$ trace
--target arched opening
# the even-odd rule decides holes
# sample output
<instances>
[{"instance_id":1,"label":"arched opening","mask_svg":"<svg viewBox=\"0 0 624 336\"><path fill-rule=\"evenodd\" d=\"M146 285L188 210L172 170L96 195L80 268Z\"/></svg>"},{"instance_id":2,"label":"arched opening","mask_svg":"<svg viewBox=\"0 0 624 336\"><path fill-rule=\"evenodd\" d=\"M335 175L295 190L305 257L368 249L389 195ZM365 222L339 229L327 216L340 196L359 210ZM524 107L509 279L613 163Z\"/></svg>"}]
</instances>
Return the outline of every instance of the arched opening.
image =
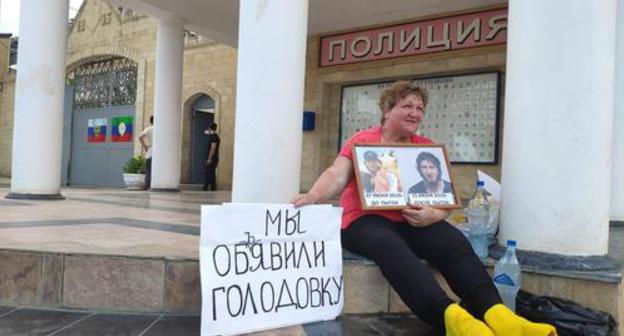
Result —
<instances>
[{"instance_id":1,"label":"arched opening","mask_svg":"<svg viewBox=\"0 0 624 336\"><path fill-rule=\"evenodd\" d=\"M208 139L206 133L212 123L215 122L215 102L210 96L203 94L196 99L191 108L190 159L190 184L200 184L204 182L206 171L206 163L208 152Z\"/></svg>"}]
</instances>

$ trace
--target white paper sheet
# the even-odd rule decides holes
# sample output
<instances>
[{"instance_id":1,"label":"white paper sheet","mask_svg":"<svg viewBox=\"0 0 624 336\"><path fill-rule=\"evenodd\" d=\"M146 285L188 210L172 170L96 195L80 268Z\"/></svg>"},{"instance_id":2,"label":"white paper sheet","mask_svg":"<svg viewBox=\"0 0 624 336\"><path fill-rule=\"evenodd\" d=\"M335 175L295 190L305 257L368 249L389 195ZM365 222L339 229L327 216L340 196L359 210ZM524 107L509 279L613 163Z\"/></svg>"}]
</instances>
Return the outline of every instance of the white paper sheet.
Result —
<instances>
[{"instance_id":1,"label":"white paper sheet","mask_svg":"<svg viewBox=\"0 0 624 336\"><path fill-rule=\"evenodd\" d=\"M314 205L296 208L289 204L246 204L228 203L220 206L202 206L200 250L200 265L202 292L202 308L201 335L231 335L323 320L332 320L341 313L344 301L344 284L342 276L342 251L340 239L340 226L342 209L324 205Z\"/></svg>"}]
</instances>

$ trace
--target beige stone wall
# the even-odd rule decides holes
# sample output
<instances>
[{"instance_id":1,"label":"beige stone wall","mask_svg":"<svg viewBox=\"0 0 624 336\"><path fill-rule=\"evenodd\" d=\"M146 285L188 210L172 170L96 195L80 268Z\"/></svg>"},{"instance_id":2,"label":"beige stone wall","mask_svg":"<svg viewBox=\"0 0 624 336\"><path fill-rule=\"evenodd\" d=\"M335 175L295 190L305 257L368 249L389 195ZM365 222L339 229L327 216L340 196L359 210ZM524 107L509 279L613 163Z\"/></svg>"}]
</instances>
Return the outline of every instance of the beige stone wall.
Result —
<instances>
[{"instance_id":1,"label":"beige stone wall","mask_svg":"<svg viewBox=\"0 0 624 336\"><path fill-rule=\"evenodd\" d=\"M138 63L137 94L135 122L138 129L142 128L144 124L144 115L151 115L151 105L146 106L146 102L153 98L153 94L148 95L146 89L154 86L147 84L153 82L153 64L156 26L155 21L145 16L138 16L128 12L121 13L114 7L104 1L96 0L86 0L82 7L71 30L68 34L67 63L66 69L68 74L76 67L89 62L100 56L107 55L117 55L129 58ZM10 177L11 172L11 147L13 131L14 99L14 84L15 80L14 75L8 84L7 89L0 93L0 176ZM151 64L147 61L151 59Z\"/></svg>"},{"instance_id":2,"label":"beige stone wall","mask_svg":"<svg viewBox=\"0 0 624 336\"><path fill-rule=\"evenodd\" d=\"M149 116L153 114L155 74L155 59L157 23L154 19L127 11L118 12L117 8L99 0L89 0L77 17L68 41L68 68L70 69L103 54L113 54L127 57L137 62L139 69L137 81L136 119L137 131L149 125ZM232 177L233 143L236 66L236 50L230 47L219 45L200 36L185 36L185 43L181 112L183 117L182 126L182 142L181 183L188 183L190 178L191 107L200 94L206 94L215 100L215 119L218 124L222 140L220 151L220 162L217 173L217 183L220 189L230 189ZM135 141L135 153L140 151L139 141Z\"/></svg>"},{"instance_id":3,"label":"beige stone wall","mask_svg":"<svg viewBox=\"0 0 624 336\"><path fill-rule=\"evenodd\" d=\"M318 67L319 44L320 36L309 37L307 55L305 109L315 111L317 126L315 130L304 134L303 150L305 158L302 162L302 190L308 190L315 180L333 161L339 149L338 144L341 86L354 83L403 78L457 74L491 70L504 72L505 68L506 46L485 47L465 50L423 55L371 62L323 68ZM453 165L451 169L462 198L469 198L473 191L476 178L476 170L480 169L500 180L501 167L500 160L498 165ZM499 141L502 141L503 112L499 121ZM504 95L500 101L502 112Z\"/></svg>"},{"instance_id":4,"label":"beige stone wall","mask_svg":"<svg viewBox=\"0 0 624 336\"><path fill-rule=\"evenodd\" d=\"M10 36L2 35L0 38L0 80L4 79L8 74L8 69L10 57L10 48L11 38Z\"/></svg>"},{"instance_id":5,"label":"beige stone wall","mask_svg":"<svg viewBox=\"0 0 624 336\"><path fill-rule=\"evenodd\" d=\"M319 36L308 37L306 69L304 109L316 112L316 130L303 133L301 180L301 190L307 190L326 167L332 163L338 150L338 140L341 86L349 84L399 78L465 73L487 70L505 71L506 46L486 47L349 65L318 68ZM112 54L127 57L137 62L139 68L135 122L137 131L145 127L153 111L156 34L156 20L126 11L121 12L103 0L87 0L76 19L68 38L68 71L101 55ZM185 44L183 84L181 110L183 116L181 182L188 183L190 175L191 106L201 94L208 94L215 102L215 117L222 140L220 165L217 172L219 189L231 189L233 158L236 66L236 50L198 37L187 39ZM12 133L13 95L10 89L5 89L0 95L3 99L0 103L0 126L4 130L0 135L0 176L10 174L10 145ZM472 194L477 169L482 169L499 180L501 164L496 165L453 165L452 171L458 185L461 197L466 198ZM502 143L502 116L501 112L499 139ZM134 150L139 151L139 146L136 142Z\"/></svg>"},{"instance_id":6,"label":"beige stone wall","mask_svg":"<svg viewBox=\"0 0 624 336\"><path fill-rule=\"evenodd\" d=\"M156 41L156 21L144 15L139 15L128 10L120 11L114 6L105 1L97 0L86 0L76 18L68 37L67 68L68 74L77 67L83 64L88 63L99 57L107 55L114 55L126 57L137 63L138 70L137 79L137 95L135 105L135 127L137 131L135 135L149 123L149 117L152 113L153 99L154 64ZM140 153L140 144L135 139L135 153Z\"/></svg>"},{"instance_id":7,"label":"beige stone wall","mask_svg":"<svg viewBox=\"0 0 624 336\"><path fill-rule=\"evenodd\" d=\"M5 74L5 78L0 81L1 88L0 93L0 176L5 177L11 177L11 172L12 139L13 135L13 111L15 87L15 76L11 75Z\"/></svg>"},{"instance_id":8,"label":"beige stone wall","mask_svg":"<svg viewBox=\"0 0 624 336\"><path fill-rule=\"evenodd\" d=\"M236 50L227 46L216 44L195 48L189 48L185 49L184 66L184 79L182 97L184 103L183 116L182 182L186 183L190 177L191 108L197 98L204 94L209 96L215 101L215 121L218 125L218 130L221 140L219 165L217 169L217 185L219 189L231 189L232 182L234 131L236 64Z\"/></svg>"},{"instance_id":9,"label":"beige stone wall","mask_svg":"<svg viewBox=\"0 0 624 336\"><path fill-rule=\"evenodd\" d=\"M374 62L318 69L319 35L308 38L306 69L304 109L316 112L316 130L303 133L301 181L301 190L307 190L324 169L330 165L338 150L338 138L341 86L348 84L386 79L472 72L486 70L505 71L505 46L488 47L452 52L424 55ZM236 50L232 48L199 39L194 41L187 41L184 59L184 74L182 100L183 126L181 180L183 184L189 180L190 168L191 107L200 94L206 94L215 100L216 108L215 115L222 141L220 165L218 171L218 185L224 189L231 189L234 133L236 62ZM145 124L153 109L155 42L156 23L153 19L120 13L106 3L98 0L89 0L91 7L84 8L70 35L70 54L83 53L81 59L88 58L84 51L103 46L133 51L145 62L142 94L137 99L137 107L144 111L136 117L143 119ZM461 197L465 198L471 195L476 177L476 169L481 169L500 179L500 161L498 165L453 165L452 170L458 184ZM499 124L502 129L502 114ZM80 24L82 31L76 32ZM499 135L502 140L502 131Z\"/></svg>"},{"instance_id":10,"label":"beige stone wall","mask_svg":"<svg viewBox=\"0 0 624 336\"><path fill-rule=\"evenodd\" d=\"M149 123L149 117L153 112L155 69L156 32L157 23L154 19L125 10L120 12L117 8L104 1L98 0L87 0L79 12L68 36L67 69L68 74L77 67L104 55L116 55L126 57L136 62L138 66L135 122L136 134ZM180 104L183 117L181 180L182 184L188 182L190 173L189 161L190 153L190 108L201 93L211 96L216 102L216 119L222 139L220 164L218 170L218 184L221 189L231 189L232 172L236 65L236 50L230 47L219 45L200 36L185 36L183 91ZM10 87L0 93L0 176L10 176L10 169L14 90ZM135 139L135 152L140 153L140 146Z\"/></svg>"},{"instance_id":11,"label":"beige stone wall","mask_svg":"<svg viewBox=\"0 0 624 336\"><path fill-rule=\"evenodd\" d=\"M0 176L10 176L12 136L13 115L12 111L15 82L14 76L9 74L8 66L9 62L10 37L2 37L0 40Z\"/></svg>"}]
</instances>

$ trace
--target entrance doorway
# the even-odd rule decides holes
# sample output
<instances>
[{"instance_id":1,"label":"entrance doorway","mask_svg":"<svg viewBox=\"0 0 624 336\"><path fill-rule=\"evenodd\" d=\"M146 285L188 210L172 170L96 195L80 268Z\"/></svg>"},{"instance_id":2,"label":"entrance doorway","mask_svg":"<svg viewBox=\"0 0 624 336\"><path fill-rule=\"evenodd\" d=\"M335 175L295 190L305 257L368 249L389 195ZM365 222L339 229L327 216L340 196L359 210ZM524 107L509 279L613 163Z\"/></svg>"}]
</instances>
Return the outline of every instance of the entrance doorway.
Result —
<instances>
[{"instance_id":1,"label":"entrance doorway","mask_svg":"<svg viewBox=\"0 0 624 336\"><path fill-rule=\"evenodd\" d=\"M68 76L71 84L66 87L67 93L65 118L63 167L67 167L63 172L70 185L80 185L118 187L123 186L122 165L133 156L133 141L136 137L134 126L137 66L134 62L126 58L114 56L102 56L77 68Z\"/></svg>"},{"instance_id":2,"label":"entrance doorway","mask_svg":"<svg viewBox=\"0 0 624 336\"><path fill-rule=\"evenodd\" d=\"M201 95L195 102L192 107L191 143L190 159L191 165L190 184L203 184L206 170L206 162L208 154L208 138L206 132L214 121L215 104L213 99L207 95Z\"/></svg>"}]
</instances>

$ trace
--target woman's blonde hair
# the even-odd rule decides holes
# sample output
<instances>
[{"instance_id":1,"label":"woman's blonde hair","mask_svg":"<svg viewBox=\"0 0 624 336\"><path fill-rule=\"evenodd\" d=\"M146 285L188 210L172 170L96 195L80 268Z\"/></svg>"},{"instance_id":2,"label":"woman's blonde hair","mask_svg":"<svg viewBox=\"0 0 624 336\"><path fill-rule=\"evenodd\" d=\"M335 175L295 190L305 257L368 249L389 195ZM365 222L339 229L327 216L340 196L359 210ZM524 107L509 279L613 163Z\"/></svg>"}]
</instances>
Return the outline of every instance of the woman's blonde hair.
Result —
<instances>
[{"instance_id":1,"label":"woman's blonde hair","mask_svg":"<svg viewBox=\"0 0 624 336\"><path fill-rule=\"evenodd\" d=\"M428 93L426 89L415 85L405 80L401 80L394 83L388 88L381 93L378 104L381 110L381 124L383 125L385 120L384 117L384 111L392 109L399 101L412 94L419 96L422 100L424 106L426 107L428 100Z\"/></svg>"}]
</instances>

